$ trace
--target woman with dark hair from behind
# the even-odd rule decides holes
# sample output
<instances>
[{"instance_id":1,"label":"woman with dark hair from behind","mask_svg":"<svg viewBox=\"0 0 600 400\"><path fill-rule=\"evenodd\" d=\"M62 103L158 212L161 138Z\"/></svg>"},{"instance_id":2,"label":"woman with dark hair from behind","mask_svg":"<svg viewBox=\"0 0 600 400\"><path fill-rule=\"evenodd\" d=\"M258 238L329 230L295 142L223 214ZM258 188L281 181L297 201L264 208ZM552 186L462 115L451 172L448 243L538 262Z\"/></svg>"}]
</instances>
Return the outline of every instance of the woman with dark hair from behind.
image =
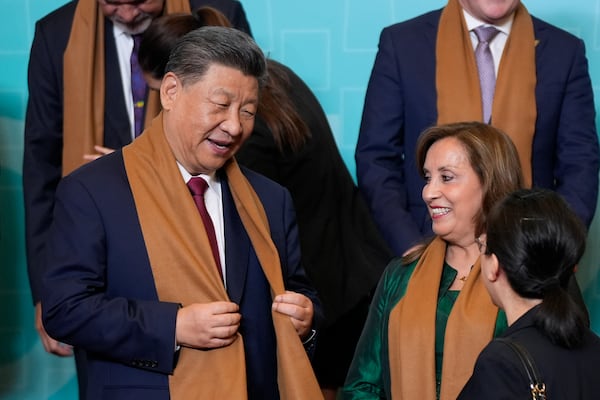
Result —
<instances>
[{"instance_id":1,"label":"woman with dark hair from behind","mask_svg":"<svg viewBox=\"0 0 600 400\"><path fill-rule=\"evenodd\" d=\"M392 255L376 228L369 212L339 152L326 116L316 97L305 83L289 68L273 60L267 59L269 78L261 93L253 132L235 156L239 163L274 180L290 191L296 212L304 267L318 293L324 308L326 321L317 334L317 344L313 359L314 369L326 399L334 399L338 389L343 383L367 314L371 296L382 272ZM217 10L202 6L191 15L169 15L155 19L145 33L139 51L140 64L151 87L159 88L169 52L176 40L187 32L205 25L221 25L228 26L229 22Z\"/></svg>"},{"instance_id":2,"label":"woman with dark hair from behind","mask_svg":"<svg viewBox=\"0 0 600 400\"><path fill-rule=\"evenodd\" d=\"M501 337L519 344L528 351L535 363L545 385L547 398L553 400L600 399L600 387L597 381L598 374L593 366L600 365L600 338L587 328L585 316L566 291L566 286L585 249L586 232L582 223L558 194L543 188L515 191L494 207L488 217L487 234L480 237L482 279L494 303L505 311L509 327ZM494 340L482 351L475 365L473 374L458 399L518 399L530 396L529 381L520 360L504 343Z\"/></svg>"}]
</instances>

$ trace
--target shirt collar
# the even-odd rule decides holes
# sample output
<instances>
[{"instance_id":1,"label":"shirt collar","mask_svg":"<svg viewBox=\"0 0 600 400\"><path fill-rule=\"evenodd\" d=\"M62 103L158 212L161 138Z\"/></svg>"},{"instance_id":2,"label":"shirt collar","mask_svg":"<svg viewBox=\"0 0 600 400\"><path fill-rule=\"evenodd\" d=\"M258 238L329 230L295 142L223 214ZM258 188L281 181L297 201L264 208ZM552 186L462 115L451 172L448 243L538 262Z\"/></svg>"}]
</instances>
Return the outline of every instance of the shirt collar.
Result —
<instances>
[{"instance_id":1,"label":"shirt collar","mask_svg":"<svg viewBox=\"0 0 600 400\"><path fill-rule=\"evenodd\" d=\"M201 177L207 182L209 187L217 191L217 186L220 184L216 176L218 174L214 173L211 175L203 174L195 175L191 175L177 160L177 165L181 174L183 178L186 183L193 177Z\"/></svg>"},{"instance_id":2,"label":"shirt collar","mask_svg":"<svg viewBox=\"0 0 600 400\"><path fill-rule=\"evenodd\" d=\"M472 16L467 12L463 8L463 15L464 15L468 31L470 32L475 28L482 25L490 26L491 24L486 23ZM507 21L502 24L498 25L492 25L495 27L501 32L508 36L510 33L514 19L514 11L511 16Z\"/></svg>"},{"instance_id":3,"label":"shirt collar","mask_svg":"<svg viewBox=\"0 0 600 400\"><path fill-rule=\"evenodd\" d=\"M131 34L129 33L125 30L124 29L122 25L114 23L112 23L113 27L113 31L116 38L117 37L122 35L124 36L131 37Z\"/></svg>"}]
</instances>

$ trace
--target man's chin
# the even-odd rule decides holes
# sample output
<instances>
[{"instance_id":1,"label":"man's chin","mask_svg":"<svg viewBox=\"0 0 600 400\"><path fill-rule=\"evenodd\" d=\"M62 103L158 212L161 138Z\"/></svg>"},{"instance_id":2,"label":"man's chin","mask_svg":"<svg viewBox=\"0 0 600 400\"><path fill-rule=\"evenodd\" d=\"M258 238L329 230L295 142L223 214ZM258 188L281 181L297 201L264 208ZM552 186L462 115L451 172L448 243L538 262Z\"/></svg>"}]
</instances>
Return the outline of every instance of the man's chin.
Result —
<instances>
[{"instance_id":1,"label":"man's chin","mask_svg":"<svg viewBox=\"0 0 600 400\"><path fill-rule=\"evenodd\" d=\"M119 21L113 20L113 24L115 25L125 32L131 35L134 35L142 33L148 28L152 21L152 18L149 17L132 24L125 24Z\"/></svg>"}]
</instances>

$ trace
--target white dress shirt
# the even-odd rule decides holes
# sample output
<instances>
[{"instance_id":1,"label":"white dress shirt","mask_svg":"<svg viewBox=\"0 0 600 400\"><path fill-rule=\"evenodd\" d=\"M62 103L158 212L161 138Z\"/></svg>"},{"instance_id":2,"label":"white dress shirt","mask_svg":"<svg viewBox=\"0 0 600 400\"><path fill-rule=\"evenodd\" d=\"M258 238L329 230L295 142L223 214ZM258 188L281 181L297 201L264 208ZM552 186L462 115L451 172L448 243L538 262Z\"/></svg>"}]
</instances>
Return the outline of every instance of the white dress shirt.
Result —
<instances>
[{"instance_id":1,"label":"white dress shirt","mask_svg":"<svg viewBox=\"0 0 600 400\"><path fill-rule=\"evenodd\" d=\"M117 24L113 24L113 30L118 58L120 72L122 80L122 87L127 111L131 128L130 132L132 140L135 138L135 134L134 129L135 125L134 118L134 106L131 82L131 64L130 60L134 44L132 36L124 30Z\"/></svg>"}]
</instances>

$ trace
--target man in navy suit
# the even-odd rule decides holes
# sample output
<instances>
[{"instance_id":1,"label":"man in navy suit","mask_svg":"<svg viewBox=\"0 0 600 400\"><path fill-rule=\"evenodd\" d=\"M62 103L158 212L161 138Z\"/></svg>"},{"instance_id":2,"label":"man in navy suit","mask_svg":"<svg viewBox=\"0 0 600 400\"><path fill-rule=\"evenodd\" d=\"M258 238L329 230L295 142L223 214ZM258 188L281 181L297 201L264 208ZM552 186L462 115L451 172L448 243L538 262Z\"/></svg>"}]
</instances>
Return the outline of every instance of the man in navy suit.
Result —
<instances>
[{"instance_id":1,"label":"man in navy suit","mask_svg":"<svg viewBox=\"0 0 600 400\"><path fill-rule=\"evenodd\" d=\"M49 337L41 324L41 279L45 264L45 246L48 229L51 223L56 185L63 174L63 161L64 103L69 100L64 95L64 66L63 57L69 41L77 7L87 5L99 7L101 20L104 25L104 77L94 76L94 80L104 79L105 101L104 108L97 106L103 118L102 147L117 149L131 142L133 137L133 125L128 108L134 109L131 98L125 95L131 86L128 76L120 65L129 65L129 53L131 49L131 36L127 33L140 33L146 28L152 18L163 13L170 0L96 0L82 0L69 2L38 21L30 55L28 79L29 85L29 96L25 125L23 172L23 187L25 203L27 258L29 278L33 301L36 306L36 328L47 351L62 356L71 355L71 347L63 345ZM209 4L225 13L235 26L241 30L250 33L250 28L241 4L235 0L190 0L191 8ZM83 125L75 127L83 135ZM80 155L80 162L84 164L84 158Z\"/></svg>"},{"instance_id":2,"label":"man in navy suit","mask_svg":"<svg viewBox=\"0 0 600 400\"><path fill-rule=\"evenodd\" d=\"M249 36L233 28L206 27L187 34L173 50L159 91L163 110L148 129L131 144L82 167L62 179L57 188L52 229L48 236L47 259L42 300L44 325L51 336L86 352L87 398L143 398L148 399L193 398L306 399L321 395L305 350L314 340L316 320L321 318L320 305L300 263L299 241L292 202L288 190L260 175L238 167L233 156L252 132L260 88L266 80L266 61L260 49ZM186 184L197 178L208 185L203 199L214 226L216 253L211 252L210 235Z\"/></svg>"},{"instance_id":3,"label":"man in navy suit","mask_svg":"<svg viewBox=\"0 0 600 400\"><path fill-rule=\"evenodd\" d=\"M476 48L477 38L472 30L480 25L493 25L500 31L490 43L497 79L491 123L503 129L516 142L524 135L529 135L530 145L518 147L525 168L530 169L530 185L553 189L563 196L587 226L591 223L597 203L599 153L595 122L595 108L583 41L530 15L519 0L450 0L445 9L433 11L404 22L385 28L381 34L378 51L368 86L359 136L355 153L358 183L386 240L396 254L401 255L430 233L430 223L427 210L421 199L422 180L415 167L415 144L418 136L427 127L439 122L442 114L445 123L467 119L481 120L481 114L447 113L448 104L453 102L460 106L471 98L479 99L479 83L469 86L466 80L457 80L443 103L440 99L443 88L443 74L448 74L458 64L451 62L440 62L441 52L451 45L448 33L457 34L457 40L465 39L466 47ZM518 85L514 80L522 78L523 70L516 68L510 69L508 53L526 40L532 43L530 57L524 60L531 63L530 86ZM505 120L516 120L516 113L529 112L530 124L507 130L497 124L501 113ZM446 30L441 34L441 22L451 6L458 10L453 31ZM465 53L461 63L477 77L477 69L474 55ZM532 97L531 106L515 110L514 101L526 95ZM498 100L500 86L505 87L506 107ZM522 20L527 27L516 32L517 19Z\"/></svg>"}]
</instances>

